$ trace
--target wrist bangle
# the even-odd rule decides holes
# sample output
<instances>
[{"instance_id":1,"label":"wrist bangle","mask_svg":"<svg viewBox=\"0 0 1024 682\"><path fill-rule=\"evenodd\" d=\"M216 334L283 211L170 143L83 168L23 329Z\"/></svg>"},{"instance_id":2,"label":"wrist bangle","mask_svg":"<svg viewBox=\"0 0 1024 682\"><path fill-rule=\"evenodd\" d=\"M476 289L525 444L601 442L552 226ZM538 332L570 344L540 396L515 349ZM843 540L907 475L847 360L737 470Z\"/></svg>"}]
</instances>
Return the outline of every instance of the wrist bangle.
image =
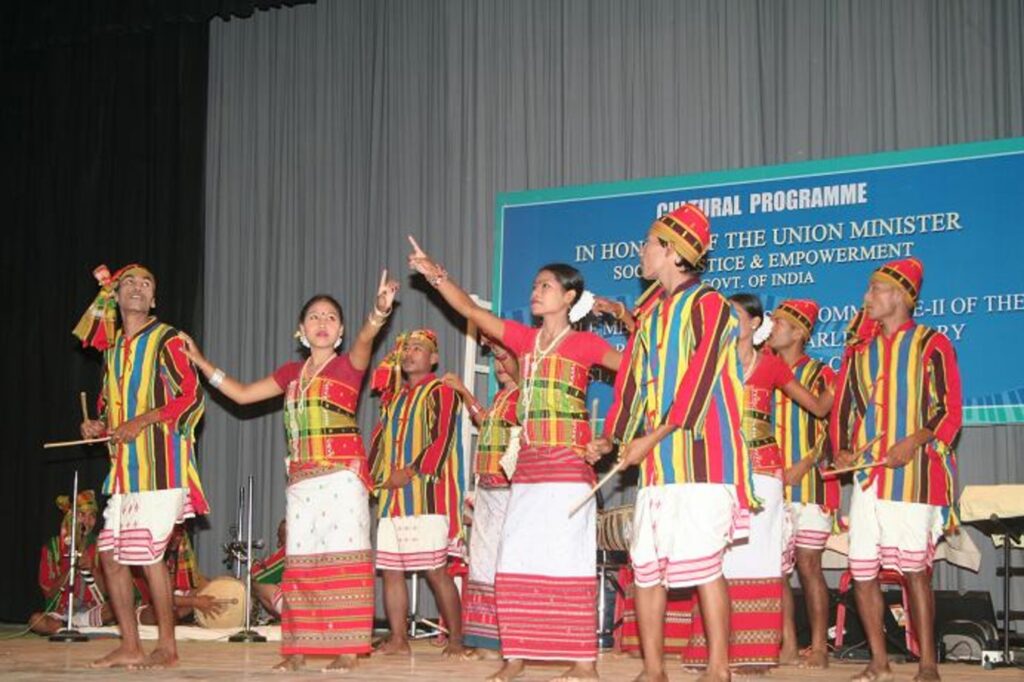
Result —
<instances>
[{"instance_id":1,"label":"wrist bangle","mask_svg":"<svg viewBox=\"0 0 1024 682\"><path fill-rule=\"evenodd\" d=\"M212 373L209 379L209 384L215 388L219 388L222 383L226 377L225 373L222 369L218 368Z\"/></svg>"},{"instance_id":2,"label":"wrist bangle","mask_svg":"<svg viewBox=\"0 0 1024 682\"><path fill-rule=\"evenodd\" d=\"M448 279L448 274L446 269L442 266L437 266L436 274L432 277L428 277L428 281L432 287L437 288Z\"/></svg>"},{"instance_id":3,"label":"wrist bangle","mask_svg":"<svg viewBox=\"0 0 1024 682\"><path fill-rule=\"evenodd\" d=\"M380 311L375 306L369 315L368 322L374 326L381 327L386 322L392 311L391 309L385 312Z\"/></svg>"}]
</instances>

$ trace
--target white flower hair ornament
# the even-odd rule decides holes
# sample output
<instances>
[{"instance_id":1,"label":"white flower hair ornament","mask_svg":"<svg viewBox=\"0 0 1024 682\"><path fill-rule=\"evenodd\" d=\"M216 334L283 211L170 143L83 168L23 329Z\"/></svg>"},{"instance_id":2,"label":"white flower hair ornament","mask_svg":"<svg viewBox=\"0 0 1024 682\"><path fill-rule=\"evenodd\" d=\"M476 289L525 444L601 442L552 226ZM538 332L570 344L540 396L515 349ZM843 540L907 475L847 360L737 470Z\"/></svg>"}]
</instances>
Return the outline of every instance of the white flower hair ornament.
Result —
<instances>
[{"instance_id":1,"label":"white flower hair ornament","mask_svg":"<svg viewBox=\"0 0 1024 682\"><path fill-rule=\"evenodd\" d=\"M584 290L577 301L573 305L570 309L569 314L569 321L574 324L586 317L592 310L595 303L595 296L590 290Z\"/></svg>"},{"instance_id":2,"label":"white flower hair ornament","mask_svg":"<svg viewBox=\"0 0 1024 682\"><path fill-rule=\"evenodd\" d=\"M752 339L754 346L760 346L767 341L772 331L774 324L770 313L765 312L761 325L754 331Z\"/></svg>"}]
</instances>

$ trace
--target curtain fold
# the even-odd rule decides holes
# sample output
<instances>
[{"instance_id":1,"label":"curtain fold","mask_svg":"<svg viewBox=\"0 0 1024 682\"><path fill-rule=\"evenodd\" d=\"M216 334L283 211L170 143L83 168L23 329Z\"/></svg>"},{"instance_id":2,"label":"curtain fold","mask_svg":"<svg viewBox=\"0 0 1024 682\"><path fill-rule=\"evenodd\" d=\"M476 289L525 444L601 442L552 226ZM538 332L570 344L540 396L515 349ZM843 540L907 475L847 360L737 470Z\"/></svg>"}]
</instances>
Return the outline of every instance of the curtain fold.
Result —
<instances>
[{"instance_id":1,"label":"curtain fold","mask_svg":"<svg viewBox=\"0 0 1024 682\"><path fill-rule=\"evenodd\" d=\"M407 234L414 234L466 289L486 297L491 293L495 196L498 192L717 170L1024 135L1024 5L1019 1L846 2L839 0L557 0L415 1L340 0L232 22L212 22L207 140L204 350L233 375L252 381L294 357L292 335L301 303L318 290L341 299L350 336L364 319L380 266L402 274L401 304L384 336L386 345L402 330L429 324L441 335L441 371L461 369L462 325L406 274ZM237 484L250 472L258 478L257 526L268 539L284 510L283 435L279 414L269 405L265 415L239 420L234 409L210 408L206 422L204 476L215 504L214 531L199 538L203 563L211 568L233 512ZM997 463L1013 461L1024 436L1020 427L1000 427L964 435L965 482L992 480ZM375 401L364 393L359 417L367 438L375 418ZM640 236L646 225L623 226L624 235ZM982 579L992 583L993 565L987 564Z\"/></svg>"}]
</instances>

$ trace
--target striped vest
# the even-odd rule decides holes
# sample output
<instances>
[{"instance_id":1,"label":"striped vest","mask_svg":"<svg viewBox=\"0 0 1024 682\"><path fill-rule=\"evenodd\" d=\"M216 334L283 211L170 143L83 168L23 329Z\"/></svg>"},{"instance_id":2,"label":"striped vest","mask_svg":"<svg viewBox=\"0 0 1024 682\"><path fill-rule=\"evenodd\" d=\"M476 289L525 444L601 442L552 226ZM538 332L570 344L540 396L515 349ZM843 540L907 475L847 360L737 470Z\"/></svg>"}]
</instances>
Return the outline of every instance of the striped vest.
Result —
<instances>
[{"instance_id":1,"label":"striped vest","mask_svg":"<svg viewBox=\"0 0 1024 682\"><path fill-rule=\"evenodd\" d=\"M343 469L352 471L368 488L372 487L369 475L369 468L363 443L355 416L359 397L359 387L320 374L313 378L304 391L301 374L298 379L291 381L285 392L284 421L289 453L288 462L289 478L290 482Z\"/></svg>"},{"instance_id":2,"label":"striped vest","mask_svg":"<svg viewBox=\"0 0 1024 682\"><path fill-rule=\"evenodd\" d=\"M144 429L133 442L111 446L111 470L104 483L103 492L107 495L188 487L195 512L201 514L209 510L200 482L194 455L195 429L204 412L204 402L197 378L182 349L182 341L173 327L152 319L133 338L127 338L119 329L111 347L104 352L105 371L101 398L103 415L111 431L119 425L154 409L172 412L170 420L164 419Z\"/></svg>"},{"instance_id":3,"label":"striped vest","mask_svg":"<svg viewBox=\"0 0 1024 682\"><path fill-rule=\"evenodd\" d=\"M832 452L827 431L828 420L816 417L802 408L779 389L775 393L775 437L781 452L785 469L791 467L804 458L810 456L826 460ZM821 505L830 510L836 509L839 502L839 483L836 477L826 480L822 478L819 468L815 465L798 485L785 487L785 500L812 505ZM828 365L804 355L792 368L796 380L817 397L835 382L835 374Z\"/></svg>"}]
</instances>

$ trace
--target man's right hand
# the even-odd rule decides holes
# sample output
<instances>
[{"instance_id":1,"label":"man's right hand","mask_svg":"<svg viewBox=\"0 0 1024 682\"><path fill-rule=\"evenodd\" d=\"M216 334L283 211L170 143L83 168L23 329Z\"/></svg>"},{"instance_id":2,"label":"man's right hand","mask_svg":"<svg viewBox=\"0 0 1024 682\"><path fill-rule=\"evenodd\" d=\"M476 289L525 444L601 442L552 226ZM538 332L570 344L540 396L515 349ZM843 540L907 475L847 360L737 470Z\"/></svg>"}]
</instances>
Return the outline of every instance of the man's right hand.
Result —
<instances>
[{"instance_id":1,"label":"man's right hand","mask_svg":"<svg viewBox=\"0 0 1024 682\"><path fill-rule=\"evenodd\" d=\"M847 468L851 466L855 463L856 458L853 452L848 450L840 450L835 453L833 457L835 468Z\"/></svg>"},{"instance_id":2,"label":"man's right hand","mask_svg":"<svg viewBox=\"0 0 1024 682\"><path fill-rule=\"evenodd\" d=\"M589 442L586 446L586 450L584 454L584 459L590 464L594 464L607 454L613 450L613 444L609 439L602 437L598 437Z\"/></svg>"},{"instance_id":3,"label":"man's right hand","mask_svg":"<svg viewBox=\"0 0 1024 682\"><path fill-rule=\"evenodd\" d=\"M81 434L84 439L93 439L102 437L106 434L107 428L105 422L98 420L85 420L81 423L80 430Z\"/></svg>"}]
</instances>

